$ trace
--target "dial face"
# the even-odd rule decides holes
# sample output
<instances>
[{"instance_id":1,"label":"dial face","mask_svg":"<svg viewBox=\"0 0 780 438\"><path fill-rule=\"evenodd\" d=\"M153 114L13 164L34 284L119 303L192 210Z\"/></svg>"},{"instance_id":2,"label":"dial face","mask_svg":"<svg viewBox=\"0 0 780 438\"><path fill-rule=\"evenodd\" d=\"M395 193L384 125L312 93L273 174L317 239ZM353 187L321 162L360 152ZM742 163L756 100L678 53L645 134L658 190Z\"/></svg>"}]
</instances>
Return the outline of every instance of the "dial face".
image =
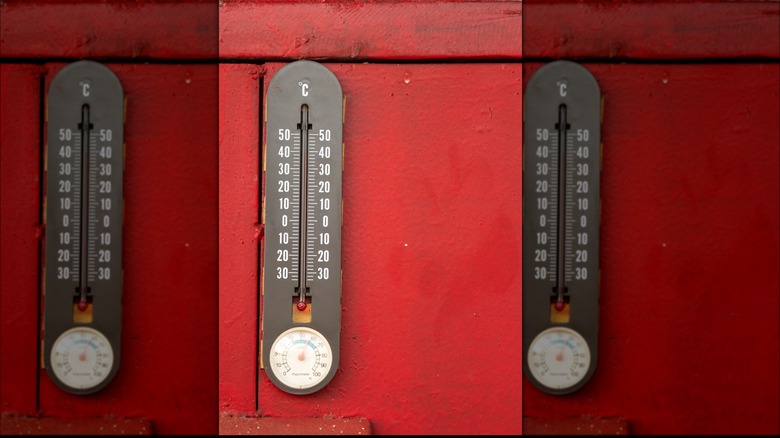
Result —
<instances>
[{"instance_id":1,"label":"dial face","mask_svg":"<svg viewBox=\"0 0 780 438\"><path fill-rule=\"evenodd\" d=\"M569 388L577 384L586 376L591 363L590 350L587 343L583 337L575 331L564 327L551 327L540 333L532 342L528 354L528 363L531 373L537 381L548 388L561 390Z\"/></svg>"},{"instance_id":2,"label":"dial face","mask_svg":"<svg viewBox=\"0 0 780 438\"><path fill-rule=\"evenodd\" d=\"M74 327L61 334L55 342L51 351L51 362L54 373L61 382L74 389L88 389L97 386L108 377L112 368L114 358L112 348L106 337L96 330L88 327Z\"/></svg>"},{"instance_id":3,"label":"dial face","mask_svg":"<svg viewBox=\"0 0 780 438\"><path fill-rule=\"evenodd\" d=\"M295 389L304 389L313 387L325 379L329 372L332 365L333 355L329 342L316 330L306 327L294 327L283 332L274 342L271 348L270 355L271 368L273 373L283 384Z\"/></svg>"}]
</instances>

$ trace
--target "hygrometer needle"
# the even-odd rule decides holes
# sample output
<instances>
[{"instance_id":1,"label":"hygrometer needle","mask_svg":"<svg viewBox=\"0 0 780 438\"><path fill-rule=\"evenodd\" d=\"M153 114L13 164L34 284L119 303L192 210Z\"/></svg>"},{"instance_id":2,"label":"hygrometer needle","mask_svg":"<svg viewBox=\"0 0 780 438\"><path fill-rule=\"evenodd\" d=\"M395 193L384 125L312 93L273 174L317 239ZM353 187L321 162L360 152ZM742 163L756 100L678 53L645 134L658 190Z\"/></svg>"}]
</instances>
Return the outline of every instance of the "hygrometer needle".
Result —
<instances>
[{"instance_id":1,"label":"hygrometer needle","mask_svg":"<svg viewBox=\"0 0 780 438\"><path fill-rule=\"evenodd\" d=\"M566 205L566 163L567 159L566 148L567 130L569 126L567 122L567 110L566 105L559 105L558 122L556 126L558 133L558 188L557 233L556 284L555 290L556 296L556 309L560 311L564 309L564 295L567 291L565 285L565 246L566 234L565 223L566 217L565 213Z\"/></svg>"},{"instance_id":2,"label":"hygrometer needle","mask_svg":"<svg viewBox=\"0 0 780 438\"><path fill-rule=\"evenodd\" d=\"M79 300L78 306L82 311L87 309L87 296L89 292L88 281L88 223L89 183L89 136L92 126L90 122L90 106L85 103L82 107L82 117L79 126L81 133L81 169L80 218L80 231L79 284L78 288Z\"/></svg>"},{"instance_id":3,"label":"hygrometer needle","mask_svg":"<svg viewBox=\"0 0 780 438\"><path fill-rule=\"evenodd\" d=\"M308 288L306 283L307 281L306 264L307 260L307 218L308 184L308 133L311 127L309 123L309 112L308 105L304 104L301 108L301 118L298 127L300 131L301 146L300 151L300 185L299 198L300 202L299 209L299 249L298 284L297 289L299 300L297 304L297 308L302 311L306 309L305 297Z\"/></svg>"}]
</instances>

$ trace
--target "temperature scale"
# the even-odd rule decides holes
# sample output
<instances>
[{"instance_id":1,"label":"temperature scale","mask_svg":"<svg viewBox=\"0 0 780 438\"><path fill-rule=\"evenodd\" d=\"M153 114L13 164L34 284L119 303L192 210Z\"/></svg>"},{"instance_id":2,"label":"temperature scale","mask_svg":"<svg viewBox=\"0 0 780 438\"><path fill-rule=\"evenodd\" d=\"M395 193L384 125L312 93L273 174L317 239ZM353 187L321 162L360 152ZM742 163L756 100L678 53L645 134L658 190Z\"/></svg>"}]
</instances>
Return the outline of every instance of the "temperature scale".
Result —
<instances>
[{"instance_id":1,"label":"temperature scale","mask_svg":"<svg viewBox=\"0 0 780 438\"><path fill-rule=\"evenodd\" d=\"M50 84L47 103L46 189L44 221L46 225L44 291L44 363L49 375L57 386L72 394L89 394L104 388L115 376L119 367L122 308L122 246L124 145L123 140L124 94L119 80L107 67L92 61L80 61L68 65L59 72Z\"/></svg>"},{"instance_id":2,"label":"temperature scale","mask_svg":"<svg viewBox=\"0 0 780 438\"><path fill-rule=\"evenodd\" d=\"M341 291L342 160L343 95L339 82L330 70L318 63L304 60L289 64L276 73L269 85L266 99L265 192L263 221L265 225L263 284L262 364L268 377L277 387L291 394L309 394L322 389L334 376L339 363Z\"/></svg>"},{"instance_id":3,"label":"temperature scale","mask_svg":"<svg viewBox=\"0 0 780 438\"><path fill-rule=\"evenodd\" d=\"M564 394L574 392L585 384L593 374L596 366L599 310L599 224L600 220L601 96L599 87L593 76L581 65L568 61L555 61L540 68L529 81L525 97L525 114L523 165L523 316L524 373L536 387L550 394Z\"/></svg>"}]
</instances>

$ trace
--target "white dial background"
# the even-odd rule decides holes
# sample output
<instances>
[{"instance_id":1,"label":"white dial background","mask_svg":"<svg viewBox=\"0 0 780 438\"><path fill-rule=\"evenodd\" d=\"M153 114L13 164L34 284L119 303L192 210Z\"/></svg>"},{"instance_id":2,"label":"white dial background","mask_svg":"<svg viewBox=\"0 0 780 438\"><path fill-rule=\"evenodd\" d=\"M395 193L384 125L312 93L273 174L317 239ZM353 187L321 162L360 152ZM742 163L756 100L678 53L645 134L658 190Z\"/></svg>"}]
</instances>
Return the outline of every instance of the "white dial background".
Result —
<instances>
[{"instance_id":1,"label":"white dial background","mask_svg":"<svg viewBox=\"0 0 780 438\"><path fill-rule=\"evenodd\" d=\"M333 359L333 354L329 343L320 333L313 329L305 327L294 327L283 332L273 343L270 353L270 366L273 373L283 384L296 389L304 389L312 387L323 381L330 371Z\"/></svg>"},{"instance_id":2,"label":"white dial background","mask_svg":"<svg viewBox=\"0 0 780 438\"><path fill-rule=\"evenodd\" d=\"M564 389L572 387L581 381L587 374L591 361L590 350L584 338L573 330L563 327L551 327L540 333L532 342L528 354L528 363L531 373L541 384L552 389Z\"/></svg>"},{"instance_id":3,"label":"white dial background","mask_svg":"<svg viewBox=\"0 0 780 438\"><path fill-rule=\"evenodd\" d=\"M88 389L97 386L108 377L112 368L114 358L112 348L106 337L96 330L88 327L75 327L66 331L56 339L51 351L51 362L54 373L63 384L75 389Z\"/></svg>"}]
</instances>

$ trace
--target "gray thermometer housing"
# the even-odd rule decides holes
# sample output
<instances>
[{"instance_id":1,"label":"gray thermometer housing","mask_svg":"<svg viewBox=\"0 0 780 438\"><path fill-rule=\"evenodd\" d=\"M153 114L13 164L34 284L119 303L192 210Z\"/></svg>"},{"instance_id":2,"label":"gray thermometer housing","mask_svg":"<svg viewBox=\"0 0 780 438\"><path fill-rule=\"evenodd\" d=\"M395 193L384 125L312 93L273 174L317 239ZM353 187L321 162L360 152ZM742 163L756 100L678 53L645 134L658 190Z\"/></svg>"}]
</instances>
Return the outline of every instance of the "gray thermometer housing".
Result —
<instances>
[{"instance_id":1,"label":"gray thermometer housing","mask_svg":"<svg viewBox=\"0 0 780 438\"><path fill-rule=\"evenodd\" d=\"M122 85L111 70L99 63L91 61L77 61L63 68L49 85L47 109L46 180L44 298L44 363L50 377L61 389L74 394L89 394L99 391L111 382L119 369L122 316L122 227L123 223L124 111L124 97ZM86 389L70 387L58 378L53 368L64 365L52 363L52 347L59 336L75 326L98 330L109 342L114 355L110 369L95 370L99 384ZM76 317L75 307L80 298L89 300L91 316L85 320Z\"/></svg>"},{"instance_id":2,"label":"gray thermometer housing","mask_svg":"<svg viewBox=\"0 0 780 438\"><path fill-rule=\"evenodd\" d=\"M342 141L343 95L339 81L331 71L317 62L303 60L288 64L276 73L268 86L265 116L266 121L264 207L265 236L264 241L262 287L262 360L268 377L279 388L289 393L298 395L316 392L328 384L337 372L340 344L341 302L341 250L343 145ZM330 343L333 356L328 369L322 368L323 378L311 387L294 387L284 383L270 369L272 343L286 330L300 326L316 330ZM304 302L311 317L306 321L294 319L295 305Z\"/></svg>"},{"instance_id":3,"label":"gray thermometer housing","mask_svg":"<svg viewBox=\"0 0 780 438\"><path fill-rule=\"evenodd\" d=\"M524 373L535 386L545 392L558 395L577 391L592 377L596 366L598 347L599 293L600 171L601 161L601 95L599 86L592 74L579 64L568 61L555 61L541 67L528 82L525 96L523 154L523 329ZM585 339L590 355L589 368L572 370L574 385L561 388L552 388L538 381L529 368L531 343L542 331L557 326L573 330ZM553 317L556 300L565 300L567 316L564 320Z\"/></svg>"}]
</instances>

